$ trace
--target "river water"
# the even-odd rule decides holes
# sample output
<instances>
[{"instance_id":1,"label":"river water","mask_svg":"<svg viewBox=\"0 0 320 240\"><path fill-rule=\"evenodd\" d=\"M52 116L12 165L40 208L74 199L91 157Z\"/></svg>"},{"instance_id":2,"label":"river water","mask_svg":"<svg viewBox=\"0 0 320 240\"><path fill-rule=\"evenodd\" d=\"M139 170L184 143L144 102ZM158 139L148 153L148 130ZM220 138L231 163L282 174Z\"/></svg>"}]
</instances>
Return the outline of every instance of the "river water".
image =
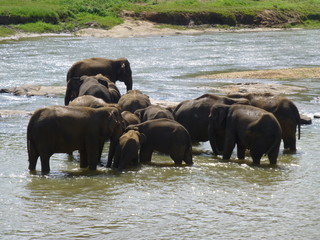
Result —
<instances>
[{"instance_id":1,"label":"river water","mask_svg":"<svg viewBox=\"0 0 320 240\"><path fill-rule=\"evenodd\" d=\"M251 159L241 162L233 161L225 162L207 153L194 156L194 165L190 167L175 167L168 156L153 154L153 163L119 174L101 167L95 175L79 170L79 163L69 160L65 154L55 154L50 160L52 172L46 176L28 174L27 166L26 129L30 116L2 116L0 120L0 239L204 239L318 239L320 235L320 165L319 160L320 120L314 119L312 125L303 126L301 138L297 143L298 151L293 155L280 153L277 167L270 169L265 158L261 167L250 166ZM320 112L319 79L281 80L241 79L211 80L194 78L189 75L212 71L246 70L320 66L320 30L315 30L238 33L219 33L204 35L157 36L141 38L124 38L118 39L86 37L53 37L6 41L0 42L0 88L34 84L53 86L65 86L67 69L77 60L97 56L110 58L127 57L131 64L135 89L139 89L154 99L177 102L200 96L214 87L237 82L255 82L278 83L307 87L305 91L288 97L295 102L301 113L311 116ZM63 104L63 97L29 97L0 94L0 109L12 109L32 111L43 106ZM205 143L198 147L210 151L209 145ZM125 85L118 83L120 90L124 93ZM108 148L104 148L103 159L105 159Z\"/></svg>"}]
</instances>

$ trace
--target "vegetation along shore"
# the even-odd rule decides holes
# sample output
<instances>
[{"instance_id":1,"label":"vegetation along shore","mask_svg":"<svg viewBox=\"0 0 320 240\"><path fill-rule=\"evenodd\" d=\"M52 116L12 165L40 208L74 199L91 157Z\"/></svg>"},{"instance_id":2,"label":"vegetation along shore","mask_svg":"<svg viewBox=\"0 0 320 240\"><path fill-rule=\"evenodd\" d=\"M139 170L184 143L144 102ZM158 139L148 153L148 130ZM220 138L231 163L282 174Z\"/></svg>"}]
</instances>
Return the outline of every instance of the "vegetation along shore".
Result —
<instances>
[{"instance_id":1,"label":"vegetation along shore","mask_svg":"<svg viewBox=\"0 0 320 240\"><path fill-rule=\"evenodd\" d=\"M290 28L294 27L305 28L320 28L320 0L284 0L280 1L270 0L107 0L92 0L88 1L84 0L0 0L0 37L4 37L23 32L42 33L52 33L75 32L86 28L107 30L123 23L125 19L130 18L141 21L148 21L159 24L157 27L174 28L179 30L209 27L222 28L226 29L235 28L258 28L265 27Z\"/></svg>"}]
</instances>

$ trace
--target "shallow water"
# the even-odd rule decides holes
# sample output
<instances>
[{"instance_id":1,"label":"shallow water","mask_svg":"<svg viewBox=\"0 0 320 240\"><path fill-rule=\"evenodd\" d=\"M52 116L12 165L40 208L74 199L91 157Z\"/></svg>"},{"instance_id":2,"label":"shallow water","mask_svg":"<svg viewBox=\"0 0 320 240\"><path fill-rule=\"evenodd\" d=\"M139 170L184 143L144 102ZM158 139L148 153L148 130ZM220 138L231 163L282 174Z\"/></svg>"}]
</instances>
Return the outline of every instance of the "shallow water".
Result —
<instances>
[{"instance_id":1,"label":"shallow water","mask_svg":"<svg viewBox=\"0 0 320 240\"><path fill-rule=\"evenodd\" d=\"M169 157L155 154L151 164L119 174L113 171L102 168L94 174L79 170L78 162L69 160L65 154L55 154L50 161L52 171L48 176L30 175L27 169L26 128L30 116L0 117L0 184L2 191L0 198L0 237L6 239L194 239L316 239L320 236L320 212L319 207L320 184L318 156L320 120L313 119L313 125L303 126L301 138L298 142L298 153L293 155L280 154L277 167L270 168L265 158L261 167L253 167L249 158L241 162L233 160L226 162L205 153L194 156L194 166L175 167ZM319 79L285 80L281 81L256 79L220 80L195 79L186 76L203 72L319 66L320 58L320 30L307 31L292 31L244 33L218 33L207 35L175 36L116 39L103 38L61 37L39 38L0 42L0 88L32 84L65 86L65 74L73 62L82 59L97 56L110 58L127 57L131 64L135 88L141 90L154 99L178 102L184 100L197 97L215 87L228 83L256 81L287 84L307 87L306 91L290 96L302 113L311 116L315 113L320 113L319 89ZM0 108L32 111L42 106L63 104L63 97L23 97L1 94L0 99ZM205 143L197 148L210 152L209 144ZM125 93L125 86L119 82L121 92ZM103 156L104 161L108 150L106 145Z\"/></svg>"}]
</instances>

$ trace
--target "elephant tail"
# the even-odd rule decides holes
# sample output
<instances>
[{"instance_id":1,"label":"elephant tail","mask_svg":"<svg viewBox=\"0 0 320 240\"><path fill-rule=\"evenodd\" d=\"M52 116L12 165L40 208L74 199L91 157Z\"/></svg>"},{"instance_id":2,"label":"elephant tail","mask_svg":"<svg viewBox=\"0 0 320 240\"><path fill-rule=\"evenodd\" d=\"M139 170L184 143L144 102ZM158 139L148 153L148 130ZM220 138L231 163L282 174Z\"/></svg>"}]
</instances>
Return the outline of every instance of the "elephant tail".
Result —
<instances>
[{"instance_id":1,"label":"elephant tail","mask_svg":"<svg viewBox=\"0 0 320 240\"><path fill-rule=\"evenodd\" d=\"M297 110L297 117L296 115L297 119L298 131L298 140L300 140L301 130L301 120L300 115L298 109Z\"/></svg>"}]
</instances>

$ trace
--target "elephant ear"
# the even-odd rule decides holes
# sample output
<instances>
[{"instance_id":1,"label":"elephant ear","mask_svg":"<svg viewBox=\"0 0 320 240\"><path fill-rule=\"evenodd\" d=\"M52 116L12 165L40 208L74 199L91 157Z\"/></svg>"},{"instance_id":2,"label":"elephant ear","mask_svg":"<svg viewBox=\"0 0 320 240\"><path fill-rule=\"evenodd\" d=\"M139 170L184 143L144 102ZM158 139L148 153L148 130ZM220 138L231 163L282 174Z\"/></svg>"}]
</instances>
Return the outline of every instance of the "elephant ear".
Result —
<instances>
[{"instance_id":1,"label":"elephant ear","mask_svg":"<svg viewBox=\"0 0 320 240\"><path fill-rule=\"evenodd\" d=\"M109 88L109 80L111 83L111 80L110 80L106 77L101 74L97 74L95 77L96 80L102 85L108 88Z\"/></svg>"},{"instance_id":2,"label":"elephant ear","mask_svg":"<svg viewBox=\"0 0 320 240\"><path fill-rule=\"evenodd\" d=\"M142 118L144 114L145 110L146 109L139 109L134 112L134 113L140 120L141 122L142 120Z\"/></svg>"},{"instance_id":3,"label":"elephant ear","mask_svg":"<svg viewBox=\"0 0 320 240\"><path fill-rule=\"evenodd\" d=\"M222 126L226 123L225 122L228 112L228 106L224 105L217 105L212 107L211 112L209 116L209 118L215 122L220 126Z\"/></svg>"}]
</instances>

